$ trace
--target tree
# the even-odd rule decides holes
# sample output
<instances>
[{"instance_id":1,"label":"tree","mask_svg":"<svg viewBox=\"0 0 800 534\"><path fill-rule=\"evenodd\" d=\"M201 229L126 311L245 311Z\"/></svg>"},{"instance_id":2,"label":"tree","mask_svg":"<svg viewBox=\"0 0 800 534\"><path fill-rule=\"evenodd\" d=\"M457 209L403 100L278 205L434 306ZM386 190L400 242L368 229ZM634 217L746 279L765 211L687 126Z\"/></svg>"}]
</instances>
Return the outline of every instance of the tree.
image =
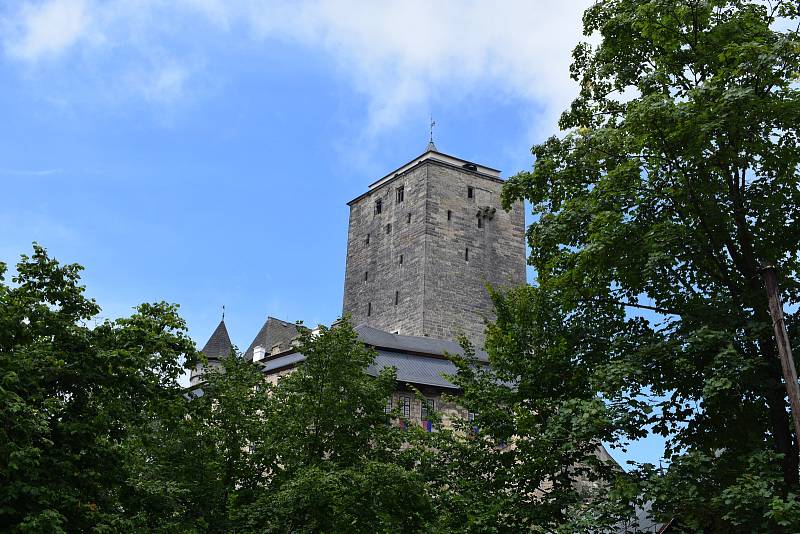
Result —
<instances>
[{"instance_id":1,"label":"tree","mask_svg":"<svg viewBox=\"0 0 800 534\"><path fill-rule=\"evenodd\" d=\"M606 339L632 342L627 350L614 354L594 372L605 378L600 393L610 400L630 399L629 411L669 438L665 452L668 468L663 476L651 466L639 466L643 490L662 520L675 516L690 529L724 532L799 528L798 443L792 432L765 292L759 274L760 261L777 265L788 310L796 310L800 299L800 206L798 126L800 122L798 6L795 2L603 0L584 13L584 33L599 32L601 43L576 46L571 74L580 84L580 94L559 121L566 135L533 147L534 168L510 179L502 193L506 205L521 198L530 201L537 217L527 232L539 285L589 325L627 309L629 318L606 333ZM799 341L797 312L786 315L793 344ZM656 409L647 414L648 397Z\"/></svg>"},{"instance_id":2,"label":"tree","mask_svg":"<svg viewBox=\"0 0 800 534\"><path fill-rule=\"evenodd\" d=\"M487 328L485 346L490 366L481 365L465 340L465 357L450 356L459 370L452 380L464 393L455 400L475 417L457 422L453 431L442 429L430 435L427 447L432 460L421 460L421 471L440 497L436 516L444 518L443 531L487 532L603 532L632 515L636 485L600 447L601 441L614 441L632 435L641 435L642 418L627 411L623 403L607 403L598 393L603 381L598 372L608 359L628 348L619 338L609 340L603 333L620 327L625 320L622 313L595 317L595 323L587 324L563 311L563 304L541 288L524 286L499 292L491 291L497 317Z\"/></svg>"},{"instance_id":3,"label":"tree","mask_svg":"<svg viewBox=\"0 0 800 534\"><path fill-rule=\"evenodd\" d=\"M430 516L431 508L424 481L402 463L399 454L403 440L403 432L391 422L384 408L395 387L395 377L392 369L384 369L373 377L366 372L375 359L375 352L365 347L350 324L344 319L329 329L322 327L316 335L305 329L301 330L298 350L306 358L292 373L283 376L272 389L264 410L266 429L264 442L256 446L252 452L266 465L266 486L254 505L242 510L241 529L262 532L337 532L348 531L387 532L420 530Z\"/></svg>"},{"instance_id":4,"label":"tree","mask_svg":"<svg viewBox=\"0 0 800 534\"><path fill-rule=\"evenodd\" d=\"M259 367L232 351L229 356L221 359L221 365L208 371L200 385L179 396L172 411L155 414L150 424L140 430L132 448L138 461L132 463L131 473L139 501L136 508L145 512L140 515L147 530L168 532L183 531L228 532L235 528L235 519L241 509L251 505L263 486L268 466L259 463L260 457L250 453L263 442L266 428L263 407L268 402L269 386L266 376Z\"/></svg>"},{"instance_id":5,"label":"tree","mask_svg":"<svg viewBox=\"0 0 800 534\"><path fill-rule=\"evenodd\" d=\"M87 323L101 311L97 304L84 296L84 288L79 285L80 265L60 265L36 244L32 257L23 255L10 285L5 284L6 265L0 264L0 466L0 526L4 531L54 532L136 528L138 511L132 499L130 439L151 420L151 414L167 409L182 394L176 378L184 371L182 362L192 365L196 351L174 306L162 303L141 305L131 318L103 322L91 328Z\"/></svg>"}]
</instances>

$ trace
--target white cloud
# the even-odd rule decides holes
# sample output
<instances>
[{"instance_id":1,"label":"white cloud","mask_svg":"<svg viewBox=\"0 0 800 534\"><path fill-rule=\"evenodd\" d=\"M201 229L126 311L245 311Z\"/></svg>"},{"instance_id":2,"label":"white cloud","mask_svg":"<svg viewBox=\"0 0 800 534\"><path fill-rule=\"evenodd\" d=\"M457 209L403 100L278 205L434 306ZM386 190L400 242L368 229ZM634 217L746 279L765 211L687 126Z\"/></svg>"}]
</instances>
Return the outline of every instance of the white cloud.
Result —
<instances>
[{"instance_id":1,"label":"white cloud","mask_svg":"<svg viewBox=\"0 0 800 534\"><path fill-rule=\"evenodd\" d=\"M176 33L197 31L192 42L236 40L248 40L252 46L267 46L274 39L295 43L327 55L340 71L368 99L369 121L365 130L369 135L398 124L412 108L429 108L433 98L458 99L478 89L495 88L499 96L521 97L535 103L544 113L543 129L551 131L557 116L576 92L568 74L571 50L581 38L581 14L592 0L510 0L498 2L447 0L432 2L409 0L398 2L358 2L354 0L312 0L293 2L261 0L53 0L43 3L24 5L12 21L12 39L6 42L6 54L32 64L82 44L99 49L127 50L134 57L154 48L168 51L171 63L152 70L150 77L141 74L149 60L141 59L133 69L141 95L148 100L166 100L182 93L190 73L182 64L197 63L197 58L181 57L181 52L169 49ZM198 29L186 20L201 20L207 27Z\"/></svg>"},{"instance_id":2,"label":"white cloud","mask_svg":"<svg viewBox=\"0 0 800 534\"><path fill-rule=\"evenodd\" d=\"M7 176L34 177L40 177L54 175L63 172L62 169L20 169L0 168L0 176L6 175Z\"/></svg>"},{"instance_id":3,"label":"white cloud","mask_svg":"<svg viewBox=\"0 0 800 534\"><path fill-rule=\"evenodd\" d=\"M58 55L68 48L72 46L84 35L90 23L85 0L52 0L38 5L24 4L18 14L18 20L15 29L16 39L12 38L11 42L7 42L7 50L10 55L29 61L35 61L45 57Z\"/></svg>"},{"instance_id":4,"label":"white cloud","mask_svg":"<svg viewBox=\"0 0 800 534\"><path fill-rule=\"evenodd\" d=\"M146 100L153 102L169 102L180 98L184 93L184 87L189 75L189 71L186 66L173 61L168 61L163 64L132 70L127 73L128 84L142 94Z\"/></svg>"}]
</instances>

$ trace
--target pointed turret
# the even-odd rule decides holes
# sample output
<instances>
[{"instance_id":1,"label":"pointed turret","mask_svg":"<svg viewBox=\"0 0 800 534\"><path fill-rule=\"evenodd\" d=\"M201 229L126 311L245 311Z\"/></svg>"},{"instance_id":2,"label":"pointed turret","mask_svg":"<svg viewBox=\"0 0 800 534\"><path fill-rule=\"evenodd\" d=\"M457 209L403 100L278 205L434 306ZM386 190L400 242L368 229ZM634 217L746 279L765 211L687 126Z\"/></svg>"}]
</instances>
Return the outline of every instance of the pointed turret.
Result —
<instances>
[{"instance_id":1,"label":"pointed turret","mask_svg":"<svg viewBox=\"0 0 800 534\"><path fill-rule=\"evenodd\" d=\"M210 360L219 358L229 356L233 348L224 320L223 318L201 351Z\"/></svg>"},{"instance_id":2,"label":"pointed turret","mask_svg":"<svg viewBox=\"0 0 800 534\"><path fill-rule=\"evenodd\" d=\"M229 356L234 349L223 318L201 351L206 357L208 361L208 368L213 369L221 366L220 358ZM199 362L190 374L190 385L193 386L203 381L203 375L207 369Z\"/></svg>"}]
</instances>

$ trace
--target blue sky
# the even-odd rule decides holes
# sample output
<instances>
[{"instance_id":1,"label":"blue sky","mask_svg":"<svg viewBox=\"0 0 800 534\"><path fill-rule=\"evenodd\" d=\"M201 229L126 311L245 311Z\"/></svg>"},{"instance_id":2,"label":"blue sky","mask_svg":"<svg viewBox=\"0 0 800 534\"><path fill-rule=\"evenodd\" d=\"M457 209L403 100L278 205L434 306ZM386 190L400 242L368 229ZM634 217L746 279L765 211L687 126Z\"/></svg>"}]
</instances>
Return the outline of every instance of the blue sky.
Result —
<instances>
[{"instance_id":1,"label":"blue sky","mask_svg":"<svg viewBox=\"0 0 800 534\"><path fill-rule=\"evenodd\" d=\"M138 302L161 300L179 303L195 340L202 345L217 323L224 303L231 337L245 348L268 315L315 324L332 322L341 311L348 210L345 203L364 191L368 184L422 152L427 142L429 115L436 119L435 139L440 150L503 170L506 177L531 166L530 146L557 132L556 120L577 89L567 76L571 49L580 39L580 17L589 1L436 2L360 3L337 0L325 2L276 2L256 0L51 0L0 3L0 192L0 260L11 264L37 240L61 261L86 265L84 281L109 318L128 314ZM649 444L631 456L654 460L658 455Z\"/></svg>"}]
</instances>

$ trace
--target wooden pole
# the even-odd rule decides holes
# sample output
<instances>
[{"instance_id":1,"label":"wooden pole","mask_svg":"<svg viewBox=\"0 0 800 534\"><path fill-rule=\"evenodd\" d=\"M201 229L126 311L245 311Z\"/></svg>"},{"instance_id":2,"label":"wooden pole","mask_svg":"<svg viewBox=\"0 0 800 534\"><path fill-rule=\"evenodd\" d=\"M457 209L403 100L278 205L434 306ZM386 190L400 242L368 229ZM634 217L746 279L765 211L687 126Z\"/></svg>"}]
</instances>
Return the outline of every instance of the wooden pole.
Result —
<instances>
[{"instance_id":1,"label":"wooden pole","mask_svg":"<svg viewBox=\"0 0 800 534\"><path fill-rule=\"evenodd\" d=\"M769 302L770 314L772 318L776 341L791 409L791 413L794 424L796 444L800 447L800 388L787 332L785 327L782 307L777 280L776 270L773 265L767 265L760 269L765 285Z\"/></svg>"}]
</instances>

